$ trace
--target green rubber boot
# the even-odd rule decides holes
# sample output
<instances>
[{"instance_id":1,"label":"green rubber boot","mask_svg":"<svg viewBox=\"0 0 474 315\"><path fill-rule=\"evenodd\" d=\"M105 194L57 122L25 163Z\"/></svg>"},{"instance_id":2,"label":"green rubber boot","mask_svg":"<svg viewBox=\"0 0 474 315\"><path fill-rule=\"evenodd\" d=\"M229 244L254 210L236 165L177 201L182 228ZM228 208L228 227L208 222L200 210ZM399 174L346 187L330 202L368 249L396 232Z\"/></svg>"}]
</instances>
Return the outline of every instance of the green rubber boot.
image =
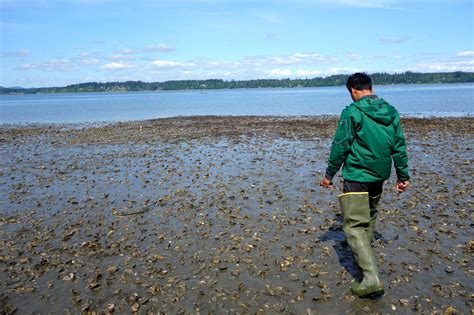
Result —
<instances>
[{"instance_id":1,"label":"green rubber boot","mask_svg":"<svg viewBox=\"0 0 474 315\"><path fill-rule=\"evenodd\" d=\"M369 196L370 216L370 218L368 230L368 235L370 243L372 243L374 238L373 236L374 234L375 227L377 216L378 211L377 207L381 197L381 193L380 195L373 197Z\"/></svg>"},{"instance_id":2,"label":"green rubber boot","mask_svg":"<svg viewBox=\"0 0 474 315\"><path fill-rule=\"evenodd\" d=\"M368 232L370 224L370 215L369 198L368 193L346 193L339 196L340 205L344 216L343 229L345 233L347 241L351 248L357 262L363 273L363 279L361 283L353 283L351 290L354 294L360 297L379 296L384 293L384 286L378 275L377 263L372 249L370 244Z\"/></svg>"}]
</instances>

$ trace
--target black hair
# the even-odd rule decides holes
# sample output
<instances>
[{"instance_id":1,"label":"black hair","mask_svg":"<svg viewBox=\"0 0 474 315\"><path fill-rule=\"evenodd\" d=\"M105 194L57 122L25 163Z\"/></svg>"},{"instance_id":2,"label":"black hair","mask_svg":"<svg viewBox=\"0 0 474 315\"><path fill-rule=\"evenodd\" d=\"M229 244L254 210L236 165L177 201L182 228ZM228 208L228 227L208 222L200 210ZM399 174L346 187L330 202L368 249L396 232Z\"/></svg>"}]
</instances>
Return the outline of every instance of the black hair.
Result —
<instances>
[{"instance_id":1,"label":"black hair","mask_svg":"<svg viewBox=\"0 0 474 315\"><path fill-rule=\"evenodd\" d=\"M356 90L371 90L372 88L372 81L370 77L365 73L358 73L351 74L347 80L346 85L347 89L351 92L351 88L354 88Z\"/></svg>"}]
</instances>

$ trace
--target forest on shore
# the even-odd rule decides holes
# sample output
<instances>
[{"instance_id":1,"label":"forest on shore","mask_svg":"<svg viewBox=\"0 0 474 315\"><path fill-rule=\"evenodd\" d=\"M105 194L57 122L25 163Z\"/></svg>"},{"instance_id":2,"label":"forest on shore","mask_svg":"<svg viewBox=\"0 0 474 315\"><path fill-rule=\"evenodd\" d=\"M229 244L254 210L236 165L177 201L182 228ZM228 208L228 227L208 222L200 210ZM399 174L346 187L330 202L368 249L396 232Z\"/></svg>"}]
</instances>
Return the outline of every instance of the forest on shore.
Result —
<instances>
[{"instance_id":1,"label":"forest on shore","mask_svg":"<svg viewBox=\"0 0 474 315\"><path fill-rule=\"evenodd\" d=\"M94 92L140 91L169 90L195 90L218 89L261 88L283 88L306 87L337 86L345 85L348 75L342 75L324 77L320 77L301 79L267 79L245 80L231 80L227 81L220 79L196 80L176 80L161 82L128 81L122 82L90 82L70 85L62 87L50 87L30 88L14 87L8 88L4 87L0 87L0 94L25 94L48 93ZM450 72L428 73L420 73L407 71L407 72L391 74L387 73L376 73L370 74L374 85L409 84L463 83L474 82L474 72Z\"/></svg>"}]
</instances>

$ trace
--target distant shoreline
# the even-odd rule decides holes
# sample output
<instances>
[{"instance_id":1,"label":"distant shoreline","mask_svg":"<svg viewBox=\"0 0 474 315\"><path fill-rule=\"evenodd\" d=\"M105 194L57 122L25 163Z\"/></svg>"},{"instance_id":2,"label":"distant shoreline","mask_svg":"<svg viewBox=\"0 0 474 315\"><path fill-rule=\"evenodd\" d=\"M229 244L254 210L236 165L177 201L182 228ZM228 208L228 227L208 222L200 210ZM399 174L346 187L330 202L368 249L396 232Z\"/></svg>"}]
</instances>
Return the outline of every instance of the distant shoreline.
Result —
<instances>
[{"instance_id":1,"label":"distant shoreline","mask_svg":"<svg viewBox=\"0 0 474 315\"><path fill-rule=\"evenodd\" d=\"M317 87L342 86L345 84L348 75L334 75L326 77L317 77L309 79L266 79L244 80L233 80L225 81L221 79L195 80L176 80L161 82L128 81L124 82L91 82L75 84L62 87L52 87L26 88L16 87L12 88L0 87L0 95L11 94L42 94L65 93L108 92L149 91L184 90L205 90L270 88L294 88ZM474 82L474 72L449 72L427 73L407 72L397 74L379 73L370 74L373 80L374 85L422 84L470 83Z\"/></svg>"}]
</instances>

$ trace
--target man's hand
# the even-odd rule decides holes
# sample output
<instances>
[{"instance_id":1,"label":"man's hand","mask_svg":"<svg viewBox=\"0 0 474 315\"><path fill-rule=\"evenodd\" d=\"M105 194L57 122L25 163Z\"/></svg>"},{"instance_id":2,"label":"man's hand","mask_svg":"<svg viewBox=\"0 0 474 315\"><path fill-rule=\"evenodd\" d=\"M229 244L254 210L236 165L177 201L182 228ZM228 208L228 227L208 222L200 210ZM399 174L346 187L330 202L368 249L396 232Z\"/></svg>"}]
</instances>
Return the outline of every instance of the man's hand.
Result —
<instances>
[{"instance_id":1,"label":"man's hand","mask_svg":"<svg viewBox=\"0 0 474 315\"><path fill-rule=\"evenodd\" d=\"M398 193L402 193L406 191L406 190L410 184L411 183L407 180L408 181L401 181L397 180L396 189Z\"/></svg>"},{"instance_id":2,"label":"man's hand","mask_svg":"<svg viewBox=\"0 0 474 315\"><path fill-rule=\"evenodd\" d=\"M325 188L331 188L333 187L333 183L328 179L325 177L322 181L321 179L320 186L321 186Z\"/></svg>"}]
</instances>

